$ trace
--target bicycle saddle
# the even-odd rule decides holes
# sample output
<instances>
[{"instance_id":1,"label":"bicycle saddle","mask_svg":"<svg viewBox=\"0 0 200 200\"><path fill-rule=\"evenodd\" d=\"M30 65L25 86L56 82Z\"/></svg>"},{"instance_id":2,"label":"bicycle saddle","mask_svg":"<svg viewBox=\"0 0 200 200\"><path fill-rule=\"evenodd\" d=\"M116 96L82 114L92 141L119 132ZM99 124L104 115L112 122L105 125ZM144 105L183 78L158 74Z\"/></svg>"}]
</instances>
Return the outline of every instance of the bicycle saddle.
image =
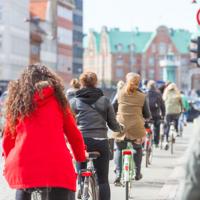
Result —
<instances>
[{"instance_id":1,"label":"bicycle saddle","mask_svg":"<svg viewBox=\"0 0 200 200\"><path fill-rule=\"evenodd\" d=\"M100 157L100 153L96 151L92 152L88 152L89 156L89 158L96 159L99 157Z\"/></svg>"}]
</instances>

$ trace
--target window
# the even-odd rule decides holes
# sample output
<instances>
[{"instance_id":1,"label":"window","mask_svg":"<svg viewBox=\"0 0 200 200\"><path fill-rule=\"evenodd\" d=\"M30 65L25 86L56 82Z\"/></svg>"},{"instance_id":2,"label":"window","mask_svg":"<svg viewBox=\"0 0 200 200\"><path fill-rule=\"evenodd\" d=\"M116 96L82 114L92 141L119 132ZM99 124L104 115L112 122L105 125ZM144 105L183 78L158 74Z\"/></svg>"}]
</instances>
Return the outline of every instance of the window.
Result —
<instances>
[{"instance_id":1,"label":"window","mask_svg":"<svg viewBox=\"0 0 200 200\"><path fill-rule=\"evenodd\" d=\"M71 71L71 67L72 59L71 57L68 57L64 55L59 55L58 58L58 71L65 72L69 72Z\"/></svg>"},{"instance_id":2,"label":"window","mask_svg":"<svg viewBox=\"0 0 200 200\"><path fill-rule=\"evenodd\" d=\"M119 78L124 77L124 72L122 68L118 68L117 70L116 68L116 77Z\"/></svg>"},{"instance_id":3,"label":"window","mask_svg":"<svg viewBox=\"0 0 200 200\"><path fill-rule=\"evenodd\" d=\"M57 12L58 16L68 20L72 21L72 10L70 10L60 5L58 5L57 10Z\"/></svg>"},{"instance_id":4,"label":"window","mask_svg":"<svg viewBox=\"0 0 200 200\"><path fill-rule=\"evenodd\" d=\"M123 45L119 43L120 44L115 45L116 50L119 52L121 52L123 49Z\"/></svg>"},{"instance_id":5,"label":"window","mask_svg":"<svg viewBox=\"0 0 200 200\"><path fill-rule=\"evenodd\" d=\"M151 67L155 65L155 60L153 56L149 58L149 64Z\"/></svg>"},{"instance_id":6,"label":"window","mask_svg":"<svg viewBox=\"0 0 200 200\"><path fill-rule=\"evenodd\" d=\"M117 66L125 64L124 63L124 61L122 57L120 57L116 59L116 64Z\"/></svg>"},{"instance_id":7,"label":"window","mask_svg":"<svg viewBox=\"0 0 200 200\"><path fill-rule=\"evenodd\" d=\"M73 50L73 56L78 58L82 58L83 56L83 52L82 48L78 47L74 47Z\"/></svg>"},{"instance_id":8,"label":"window","mask_svg":"<svg viewBox=\"0 0 200 200\"><path fill-rule=\"evenodd\" d=\"M31 44L31 54L37 56L40 54L40 45L38 44Z\"/></svg>"},{"instance_id":9,"label":"window","mask_svg":"<svg viewBox=\"0 0 200 200\"><path fill-rule=\"evenodd\" d=\"M136 63L136 58L133 56L131 56L130 59L130 63L131 65L135 65Z\"/></svg>"},{"instance_id":10,"label":"window","mask_svg":"<svg viewBox=\"0 0 200 200\"><path fill-rule=\"evenodd\" d=\"M73 33L73 40L75 41L82 42L83 35L82 32L78 31L75 30Z\"/></svg>"},{"instance_id":11,"label":"window","mask_svg":"<svg viewBox=\"0 0 200 200\"><path fill-rule=\"evenodd\" d=\"M154 69L150 69L149 72L149 79L155 80L154 79L154 73L155 75Z\"/></svg>"},{"instance_id":12,"label":"window","mask_svg":"<svg viewBox=\"0 0 200 200\"><path fill-rule=\"evenodd\" d=\"M161 42L159 45L159 54L162 55L166 54L167 52L167 45L165 43Z\"/></svg>"},{"instance_id":13,"label":"window","mask_svg":"<svg viewBox=\"0 0 200 200\"><path fill-rule=\"evenodd\" d=\"M68 45L72 45L72 31L61 27L58 27L57 33L58 35L58 42L64 44Z\"/></svg>"},{"instance_id":14,"label":"window","mask_svg":"<svg viewBox=\"0 0 200 200\"><path fill-rule=\"evenodd\" d=\"M82 26L82 22L83 24L82 20L83 22L82 16L81 16L74 14L73 16L73 20L75 25Z\"/></svg>"},{"instance_id":15,"label":"window","mask_svg":"<svg viewBox=\"0 0 200 200\"><path fill-rule=\"evenodd\" d=\"M73 72L74 74L78 74L82 73L82 64L77 63L73 63Z\"/></svg>"},{"instance_id":16,"label":"window","mask_svg":"<svg viewBox=\"0 0 200 200\"><path fill-rule=\"evenodd\" d=\"M75 3L76 9L81 10L82 10L83 6L82 0L75 0Z\"/></svg>"}]
</instances>

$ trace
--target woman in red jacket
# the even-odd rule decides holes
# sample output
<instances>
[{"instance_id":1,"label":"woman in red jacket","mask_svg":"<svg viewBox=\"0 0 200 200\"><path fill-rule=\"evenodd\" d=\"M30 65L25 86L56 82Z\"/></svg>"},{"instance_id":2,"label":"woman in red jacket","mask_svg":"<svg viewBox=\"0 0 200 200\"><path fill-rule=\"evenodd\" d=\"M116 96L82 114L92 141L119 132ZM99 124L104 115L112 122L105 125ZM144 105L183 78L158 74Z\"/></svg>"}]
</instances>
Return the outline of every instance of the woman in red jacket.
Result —
<instances>
[{"instance_id":1,"label":"woman in red jacket","mask_svg":"<svg viewBox=\"0 0 200 200\"><path fill-rule=\"evenodd\" d=\"M71 200L75 199L74 191L76 190L76 175L72 161L72 156L66 144L66 139L71 146L72 151L76 160L80 162L85 161L84 141L76 125L73 117L69 109L68 103L64 93L64 88L58 76L46 67L39 64L28 66L22 74L19 80L9 83L8 96L6 106L6 123L3 138L3 154L5 158L4 176L11 188L17 189L16 196L16 200L31 200L31 192L36 188L41 188L43 200L47 194L50 200Z\"/></svg>"}]
</instances>

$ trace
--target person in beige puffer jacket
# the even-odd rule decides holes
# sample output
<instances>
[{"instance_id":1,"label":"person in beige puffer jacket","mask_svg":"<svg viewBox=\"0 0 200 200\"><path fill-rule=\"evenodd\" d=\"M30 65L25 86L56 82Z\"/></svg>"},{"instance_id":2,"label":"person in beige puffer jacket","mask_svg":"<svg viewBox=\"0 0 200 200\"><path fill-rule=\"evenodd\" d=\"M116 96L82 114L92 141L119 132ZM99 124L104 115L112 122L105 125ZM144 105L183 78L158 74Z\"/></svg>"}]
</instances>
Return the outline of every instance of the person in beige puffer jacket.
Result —
<instances>
[{"instance_id":1,"label":"person in beige puffer jacket","mask_svg":"<svg viewBox=\"0 0 200 200\"><path fill-rule=\"evenodd\" d=\"M178 123L179 117L182 111L182 104L181 95L175 83L170 83L165 90L163 95L163 99L165 103L166 113L165 125L164 132L165 137L166 135L166 139L167 143L168 143L169 133L170 126L170 122L174 121L175 123L175 128L178 135ZM167 144L165 148L167 151L168 147L168 144Z\"/></svg>"}]
</instances>

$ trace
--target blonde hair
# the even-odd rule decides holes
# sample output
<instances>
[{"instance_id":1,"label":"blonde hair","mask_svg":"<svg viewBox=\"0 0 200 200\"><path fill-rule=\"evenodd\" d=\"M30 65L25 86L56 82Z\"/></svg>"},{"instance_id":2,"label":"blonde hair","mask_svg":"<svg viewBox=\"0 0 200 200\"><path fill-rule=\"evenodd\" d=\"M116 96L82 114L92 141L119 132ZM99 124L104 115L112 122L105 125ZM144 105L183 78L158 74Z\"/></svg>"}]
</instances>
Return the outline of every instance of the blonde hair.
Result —
<instances>
[{"instance_id":1,"label":"blonde hair","mask_svg":"<svg viewBox=\"0 0 200 200\"><path fill-rule=\"evenodd\" d=\"M140 80L140 75L136 73L131 72L127 74L126 77L126 91L129 95L135 93L137 90L139 86Z\"/></svg>"},{"instance_id":2,"label":"blonde hair","mask_svg":"<svg viewBox=\"0 0 200 200\"><path fill-rule=\"evenodd\" d=\"M117 92L118 92L122 89L125 84L125 82L121 80L119 82L118 80L117 87Z\"/></svg>"},{"instance_id":3,"label":"blonde hair","mask_svg":"<svg viewBox=\"0 0 200 200\"><path fill-rule=\"evenodd\" d=\"M71 80L70 83L71 86L76 89L80 89L80 84L78 79L76 78L75 78Z\"/></svg>"},{"instance_id":4,"label":"blonde hair","mask_svg":"<svg viewBox=\"0 0 200 200\"><path fill-rule=\"evenodd\" d=\"M165 89L163 95L163 100L165 101L169 92L172 91L174 91L175 92L177 96L181 96L180 92L177 87L175 83L170 83Z\"/></svg>"}]
</instances>

